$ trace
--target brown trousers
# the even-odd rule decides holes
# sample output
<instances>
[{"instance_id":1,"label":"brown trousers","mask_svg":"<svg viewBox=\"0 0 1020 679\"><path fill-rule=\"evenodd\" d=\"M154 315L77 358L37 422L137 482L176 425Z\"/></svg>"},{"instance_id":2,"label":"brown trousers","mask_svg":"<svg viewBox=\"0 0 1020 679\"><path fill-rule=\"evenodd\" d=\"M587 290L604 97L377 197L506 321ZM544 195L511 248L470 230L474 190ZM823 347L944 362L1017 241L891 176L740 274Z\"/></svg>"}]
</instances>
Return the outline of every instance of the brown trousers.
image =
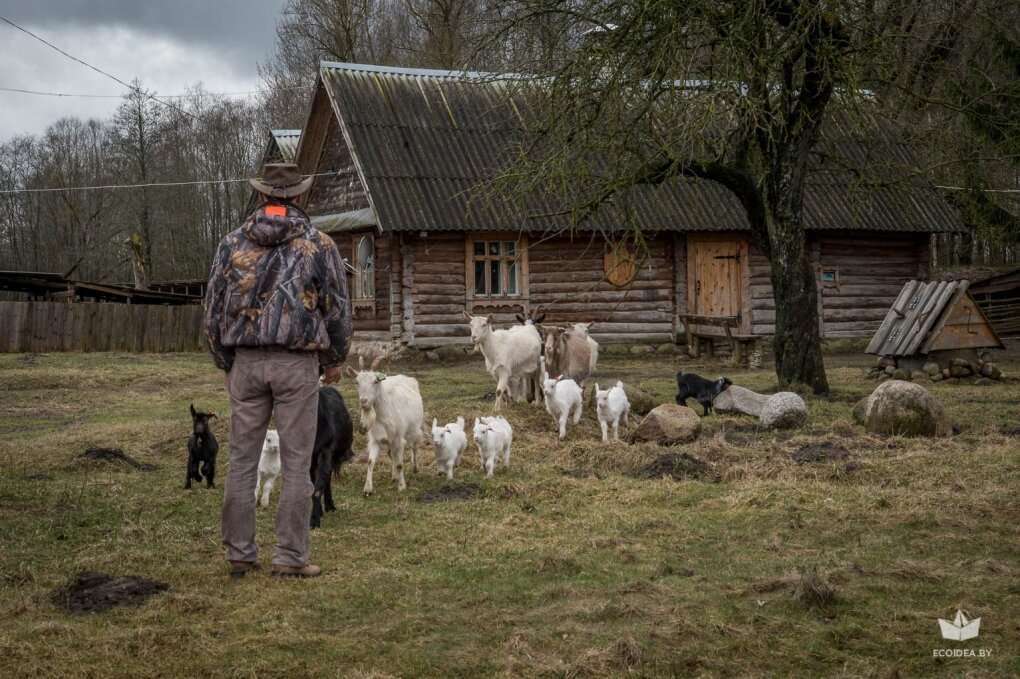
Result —
<instances>
[{"instance_id":1,"label":"brown trousers","mask_svg":"<svg viewBox=\"0 0 1020 679\"><path fill-rule=\"evenodd\" d=\"M253 562L257 560L255 491L258 467L264 439L274 408L280 440L282 486L276 517L277 544L272 559L273 565L302 567L308 564L311 552L309 523L313 485L309 474L317 422L318 392L318 358L315 352L296 352L238 348L230 374L228 388L232 404L229 461L222 514L222 538L228 561Z\"/></svg>"}]
</instances>

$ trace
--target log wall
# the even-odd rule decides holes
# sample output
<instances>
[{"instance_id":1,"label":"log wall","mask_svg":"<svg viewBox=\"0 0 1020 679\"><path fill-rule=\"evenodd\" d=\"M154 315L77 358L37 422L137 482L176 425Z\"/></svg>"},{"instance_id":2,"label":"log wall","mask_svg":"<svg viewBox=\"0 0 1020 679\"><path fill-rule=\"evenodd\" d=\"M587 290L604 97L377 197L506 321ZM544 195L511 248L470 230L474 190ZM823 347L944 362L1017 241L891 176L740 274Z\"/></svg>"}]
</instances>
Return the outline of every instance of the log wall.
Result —
<instances>
[{"instance_id":1,"label":"log wall","mask_svg":"<svg viewBox=\"0 0 1020 679\"><path fill-rule=\"evenodd\" d=\"M0 352L101 351L162 352L197 351L204 348L201 332L203 311L201 305L136 305L112 303L78 303L35 301L20 302L0 302Z\"/></svg>"},{"instance_id":2,"label":"log wall","mask_svg":"<svg viewBox=\"0 0 1020 679\"><path fill-rule=\"evenodd\" d=\"M819 314L822 320L822 336L826 339L845 337L864 337L874 334L905 283L929 275L929 234L920 234L812 232L808 237L808 256L815 270L834 268L838 269L838 285L831 287L820 286ZM775 333L775 300L772 293L769 262L760 248L752 245L750 249L749 271L752 306L752 334L771 335Z\"/></svg>"}]
</instances>

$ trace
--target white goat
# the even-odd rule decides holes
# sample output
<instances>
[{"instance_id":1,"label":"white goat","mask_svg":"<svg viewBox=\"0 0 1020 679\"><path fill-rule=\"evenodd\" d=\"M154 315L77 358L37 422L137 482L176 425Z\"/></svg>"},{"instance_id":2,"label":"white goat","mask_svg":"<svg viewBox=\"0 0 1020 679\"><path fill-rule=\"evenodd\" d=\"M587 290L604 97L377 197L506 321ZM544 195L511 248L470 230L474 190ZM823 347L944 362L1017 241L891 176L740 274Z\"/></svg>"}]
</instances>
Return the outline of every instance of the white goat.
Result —
<instances>
[{"instance_id":1,"label":"white goat","mask_svg":"<svg viewBox=\"0 0 1020 679\"><path fill-rule=\"evenodd\" d=\"M597 415L602 431L602 442L608 442L608 424L612 423L613 439L619 441L619 427L620 423L626 424L627 422L630 405L625 392L622 381L617 381L615 387L601 391L597 382L595 386L597 409Z\"/></svg>"},{"instance_id":2,"label":"white goat","mask_svg":"<svg viewBox=\"0 0 1020 679\"><path fill-rule=\"evenodd\" d=\"M578 323L571 327L564 328L542 325L541 329L545 335L545 360L551 374L564 376L575 381L583 388L587 379L593 374L597 360L598 344L588 334L588 328L591 324Z\"/></svg>"},{"instance_id":3,"label":"white goat","mask_svg":"<svg viewBox=\"0 0 1020 679\"><path fill-rule=\"evenodd\" d=\"M467 446L467 440L464 428L464 417L458 417L456 422L446 424L442 427L437 427L437 421L434 417L432 425L432 433L435 450L437 469L439 475L446 475L448 479L452 479L454 467L460 464L460 459Z\"/></svg>"},{"instance_id":4,"label":"white goat","mask_svg":"<svg viewBox=\"0 0 1020 679\"><path fill-rule=\"evenodd\" d=\"M492 478L497 456L502 455L504 467L508 467L513 436L511 424L502 416L476 418L474 424L473 437L479 451L481 462L486 478Z\"/></svg>"},{"instance_id":5,"label":"white goat","mask_svg":"<svg viewBox=\"0 0 1020 679\"><path fill-rule=\"evenodd\" d=\"M482 352L485 358L486 368L497 380L495 410L500 411L504 399L510 395L509 385L511 378L522 377L532 378L537 385L539 377L539 360L541 349L541 342L537 329L532 325L517 326L506 330L495 330L491 329L492 313L487 316L471 316L464 312L464 317L469 321L472 341ZM536 403L538 396L536 387Z\"/></svg>"},{"instance_id":6,"label":"white goat","mask_svg":"<svg viewBox=\"0 0 1020 679\"><path fill-rule=\"evenodd\" d=\"M565 379L561 376L552 379L545 373L543 360L543 387L546 409L559 424L559 440L565 440L568 419L572 414L574 425L578 423L582 415L583 401L583 389L572 379Z\"/></svg>"},{"instance_id":7,"label":"white goat","mask_svg":"<svg viewBox=\"0 0 1020 679\"><path fill-rule=\"evenodd\" d=\"M260 486L262 489L260 505L264 508L269 506L270 494L275 482L279 477L281 472L280 451L280 444L278 432L273 429L268 429L266 434L259 462L257 483L255 491L256 502L259 502Z\"/></svg>"},{"instance_id":8,"label":"white goat","mask_svg":"<svg viewBox=\"0 0 1020 679\"><path fill-rule=\"evenodd\" d=\"M359 371L354 371L349 365L346 372L356 380L362 424L368 434L368 466L364 492L366 496L373 492L373 469L382 445L388 446L392 464L391 478L397 482L398 490L404 490L406 486L403 471L403 454L406 443L411 445L412 469L417 472L416 446L422 431L423 405L417 380L411 377L402 375L387 376L375 371L383 357L374 359L370 368L365 371L363 358L359 357Z\"/></svg>"}]
</instances>

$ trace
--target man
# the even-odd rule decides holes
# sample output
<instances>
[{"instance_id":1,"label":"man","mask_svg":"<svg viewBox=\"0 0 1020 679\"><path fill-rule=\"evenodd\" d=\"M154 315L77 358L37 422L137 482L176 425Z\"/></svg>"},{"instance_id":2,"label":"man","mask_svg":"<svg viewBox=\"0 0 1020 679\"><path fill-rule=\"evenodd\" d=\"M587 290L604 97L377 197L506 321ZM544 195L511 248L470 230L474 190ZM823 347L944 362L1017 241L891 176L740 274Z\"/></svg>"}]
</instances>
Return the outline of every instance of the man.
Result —
<instances>
[{"instance_id":1,"label":"man","mask_svg":"<svg viewBox=\"0 0 1020 679\"><path fill-rule=\"evenodd\" d=\"M308 562L311 553L309 520L313 490L309 470L316 429L320 365L325 383L338 382L351 340L352 320L342 261L333 240L310 226L309 217L292 201L309 188L313 178L302 179L295 164L265 164L262 178L248 180L263 200L241 227L223 238L214 257L205 303L205 335L216 366L224 371L232 408L229 465L222 514L222 538L232 577L239 578L257 567L255 489L262 444L274 408L279 435L283 483L276 519L277 544L272 559L272 576L314 577L322 570Z\"/></svg>"}]
</instances>

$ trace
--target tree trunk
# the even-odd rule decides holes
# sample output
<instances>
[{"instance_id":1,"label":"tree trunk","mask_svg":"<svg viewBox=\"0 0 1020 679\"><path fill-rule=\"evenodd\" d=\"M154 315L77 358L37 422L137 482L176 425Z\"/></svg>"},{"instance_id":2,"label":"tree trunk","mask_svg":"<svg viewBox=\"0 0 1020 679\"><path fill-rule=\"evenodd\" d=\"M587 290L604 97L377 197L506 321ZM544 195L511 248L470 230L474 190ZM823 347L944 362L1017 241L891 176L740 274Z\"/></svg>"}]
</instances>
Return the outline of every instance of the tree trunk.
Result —
<instances>
[{"instance_id":1,"label":"tree trunk","mask_svg":"<svg viewBox=\"0 0 1020 679\"><path fill-rule=\"evenodd\" d=\"M149 282L149 271L145 262L143 244L141 235L135 231L125 242L131 255L131 259L134 276L135 288L141 290L147 290Z\"/></svg>"},{"instance_id":2,"label":"tree trunk","mask_svg":"<svg viewBox=\"0 0 1020 679\"><path fill-rule=\"evenodd\" d=\"M776 306L776 322L774 340L776 370L780 385L785 387L796 384L809 385L815 394L823 394L829 391L822 355L817 300L818 293L815 274L809 262L805 245L805 233L797 212L781 211L770 215L769 226L771 277Z\"/></svg>"}]
</instances>

